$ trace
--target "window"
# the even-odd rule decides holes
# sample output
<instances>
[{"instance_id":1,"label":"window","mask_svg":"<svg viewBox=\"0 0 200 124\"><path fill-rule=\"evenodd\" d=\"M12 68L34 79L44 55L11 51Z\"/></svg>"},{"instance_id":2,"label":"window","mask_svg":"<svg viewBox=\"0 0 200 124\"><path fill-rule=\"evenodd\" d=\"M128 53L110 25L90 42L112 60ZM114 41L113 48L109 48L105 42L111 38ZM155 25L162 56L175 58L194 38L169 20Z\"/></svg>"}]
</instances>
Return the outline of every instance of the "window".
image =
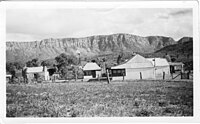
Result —
<instances>
[{"instance_id":1,"label":"window","mask_svg":"<svg viewBox=\"0 0 200 124\"><path fill-rule=\"evenodd\" d=\"M84 76L91 76L92 75L91 71L84 71Z\"/></svg>"},{"instance_id":2,"label":"window","mask_svg":"<svg viewBox=\"0 0 200 124\"><path fill-rule=\"evenodd\" d=\"M125 69L112 69L112 74L113 78L115 76L126 76Z\"/></svg>"},{"instance_id":3,"label":"window","mask_svg":"<svg viewBox=\"0 0 200 124\"><path fill-rule=\"evenodd\" d=\"M125 69L123 69L122 72L123 73L125 74Z\"/></svg>"}]
</instances>

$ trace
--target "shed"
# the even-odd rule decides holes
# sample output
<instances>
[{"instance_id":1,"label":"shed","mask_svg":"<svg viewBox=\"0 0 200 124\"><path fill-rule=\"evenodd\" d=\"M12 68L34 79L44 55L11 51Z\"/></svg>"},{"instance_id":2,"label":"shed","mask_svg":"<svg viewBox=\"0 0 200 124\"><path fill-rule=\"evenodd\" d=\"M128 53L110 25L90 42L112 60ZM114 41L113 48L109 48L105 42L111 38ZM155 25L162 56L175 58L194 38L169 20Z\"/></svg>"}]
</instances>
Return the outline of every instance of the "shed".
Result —
<instances>
[{"instance_id":1,"label":"shed","mask_svg":"<svg viewBox=\"0 0 200 124\"><path fill-rule=\"evenodd\" d=\"M90 63L85 63L87 64L83 67L84 75L84 80L88 80L93 78L97 78L99 76L100 78L101 74L101 69L96 63L88 62Z\"/></svg>"},{"instance_id":2,"label":"shed","mask_svg":"<svg viewBox=\"0 0 200 124\"><path fill-rule=\"evenodd\" d=\"M25 71L26 73L27 78L30 82L30 80L37 78L36 75L39 74L39 75L44 77L44 80L49 80L49 71L48 73L47 68L45 65L44 67L42 66L38 67L26 67L23 69L27 71Z\"/></svg>"},{"instance_id":3,"label":"shed","mask_svg":"<svg viewBox=\"0 0 200 124\"><path fill-rule=\"evenodd\" d=\"M178 71L184 72L184 64L181 62L169 62L170 68L171 73L176 73L174 72Z\"/></svg>"},{"instance_id":4,"label":"shed","mask_svg":"<svg viewBox=\"0 0 200 124\"><path fill-rule=\"evenodd\" d=\"M153 79L154 77L154 67L152 63L148 60L142 56L138 54L137 54L134 56L129 60L124 63L121 64L113 67L111 67L111 69L113 80L134 79Z\"/></svg>"}]
</instances>

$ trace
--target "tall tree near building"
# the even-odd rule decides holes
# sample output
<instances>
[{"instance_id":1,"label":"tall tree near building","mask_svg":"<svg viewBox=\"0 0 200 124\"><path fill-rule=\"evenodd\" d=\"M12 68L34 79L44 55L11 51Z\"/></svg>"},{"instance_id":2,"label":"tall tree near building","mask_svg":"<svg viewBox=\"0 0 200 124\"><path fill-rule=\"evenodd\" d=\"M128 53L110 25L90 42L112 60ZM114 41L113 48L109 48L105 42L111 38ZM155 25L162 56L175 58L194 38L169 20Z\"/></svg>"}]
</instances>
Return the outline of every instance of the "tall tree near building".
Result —
<instances>
[{"instance_id":1,"label":"tall tree near building","mask_svg":"<svg viewBox=\"0 0 200 124\"><path fill-rule=\"evenodd\" d=\"M117 59L117 64L120 64L122 56L120 54Z\"/></svg>"},{"instance_id":2,"label":"tall tree near building","mask_svg":"<svg viewBox=\"0 0 200 124\"><path fill-rule=\"evenodd\" d=\"M39 63L38 58L35 58L30 61L26 62L26 66L29 67L38 67L39 65Z\"/></svg>"},{"instance_id":3,"label":"tall tree near building","mask_svg":"<svg viewBox=\"0 0 200 124\"><path fill-rule=\"evenodd\" d=\"M79 61L78 63L78 58L77 58L73 55L68 55L64 53L60 54L59 56L55 57L56 63L57 61L58 69L61 73L62 73L63 77L68 78L65 76L67 76L71 67L71 65L78 65Z\"/></svg>"}]
</instances>

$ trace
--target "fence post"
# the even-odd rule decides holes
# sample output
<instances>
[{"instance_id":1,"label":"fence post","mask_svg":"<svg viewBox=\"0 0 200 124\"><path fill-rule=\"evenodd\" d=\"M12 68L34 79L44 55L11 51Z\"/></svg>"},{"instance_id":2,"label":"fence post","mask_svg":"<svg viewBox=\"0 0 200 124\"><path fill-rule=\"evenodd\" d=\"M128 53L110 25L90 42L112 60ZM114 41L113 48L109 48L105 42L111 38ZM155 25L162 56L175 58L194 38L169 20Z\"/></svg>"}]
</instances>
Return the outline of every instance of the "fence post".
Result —
<instances>
[{"instance_id":1,"label":"fence post","mask_svg":"<svg viewBox=\"0 0 200 124\"><path fill-rule=\"evenodd\" d=\"M190 79L190 73L191 73L189 69L189 72L187 74L187 79Z\"/></svg>"},{"instance_id":2,"label":"fence post","mask_svg":"<svg viewBox=\"0 0 200 124\"><path fill-rule=\"evenodd\" d=\"M106 71L107 75L107 79L109 85L110 82L109 73L107 69Z\"/></svg>"},{"instance_id":3,"label":"fence post","mask_svg":"<svg viewBox=\"0 0 200 124\"><path fill-rule=\"evenodd\" d=\"M140 79L142 79L142 73L140 71Z\"/></svg>"},{"instance_id":4,"label":"fence post","mask_svg":"<svg viewBox=\"0 0 200 124\"><path fill-rule=\"evenodd\" d=\"M123 82L124 80L124 72L123 74Z\"/></svg>"},{"instance_id":5,"label":"fence post","mask_svg":"<svg viewBox=\"0 0 200 124\"><path fill-rule=\"evenodd\" d=\"M55 75L54 77L53 75L53 81L55 84L56 80L55 82L56 78Z\"/></svg>"},{"instance_id":6,"label":"fence post","mask_svg":"<svg viewBox=\"0 0 200 124\"><path fill-rule=\"evenodd\" d=\"M75 71L75 81L77 81L77 71Z\"/></svg>"},{"instance_id":7,"label":"fence post","mask_svg":"<svg viewBox=\"0 0 200 124\"><path fill-rule=\"evenodd\" d=\"M163 72L163 81L165 78L165 72Z\"/></svg>"},{"instance_id":8,"label":"fence post","mask_svg":"<svg viewBox=\"0 0 200 124\"><path fill-rule=\"evenodd\" d=\"M100 77L98 73L98 80L100 83Z\"/></svg>"},{"instance_id":9,"label":"fence post","mask_svg":"<svg viewBox=\"0 0 200 124\"><path fill-rule=\"evenodd\" d=\"M180 75L181 73L181 79L183 79L183 73L181 71Z\"/></svg>"}]
</instances>

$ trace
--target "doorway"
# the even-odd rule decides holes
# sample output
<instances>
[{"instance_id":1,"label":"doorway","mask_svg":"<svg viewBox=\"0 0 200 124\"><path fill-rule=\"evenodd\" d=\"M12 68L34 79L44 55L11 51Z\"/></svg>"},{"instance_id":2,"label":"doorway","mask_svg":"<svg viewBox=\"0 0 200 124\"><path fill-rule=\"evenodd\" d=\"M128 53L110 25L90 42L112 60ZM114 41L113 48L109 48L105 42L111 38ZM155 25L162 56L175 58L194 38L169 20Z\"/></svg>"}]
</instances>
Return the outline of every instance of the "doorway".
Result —
<instances>
[{"instance_id":1,"label":"doorway","mask_svg":"<svg viewBox=\"0 0 200 124\"><path fill-rule=\"evenodd\" d=\"M96 78L96 72L97 71L93 70L91 72L93 78Z\"/></svg>"}]
</instances>

